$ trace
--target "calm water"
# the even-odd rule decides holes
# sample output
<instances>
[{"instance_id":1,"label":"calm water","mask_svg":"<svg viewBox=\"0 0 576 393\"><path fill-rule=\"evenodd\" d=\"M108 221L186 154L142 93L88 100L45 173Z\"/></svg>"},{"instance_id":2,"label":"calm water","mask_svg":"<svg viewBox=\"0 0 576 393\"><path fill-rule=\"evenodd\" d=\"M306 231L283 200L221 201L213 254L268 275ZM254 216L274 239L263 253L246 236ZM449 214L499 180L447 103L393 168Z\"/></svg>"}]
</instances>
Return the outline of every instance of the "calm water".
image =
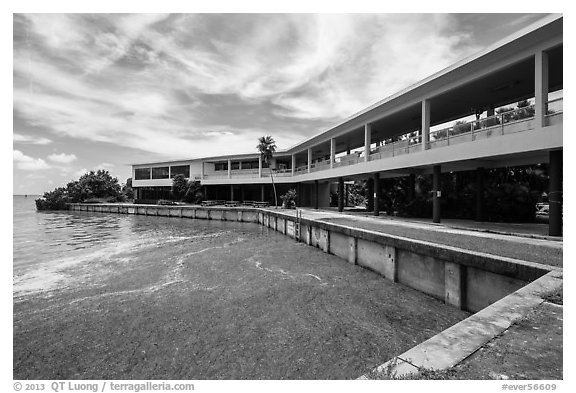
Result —
<instances>
[{"instance_id":1,"label":"calm water","mask_svg":"<svg viewBox=\"0 0 576 393\"><path fill-rule=\"evenodd\" d=\"M39 196L13 196L13 240L14 296L31 293L44 292L68 286L77 279L74 269L94 268L105 263L146 258L150 250L160 251L171 247L188 248L202 247L203 243L199 241L231 233L230 229L220 222L204 222L164 218L80 212L37 212L34 200ZM167 251L158 262L168 262L170 255ZM254 225L251 229L255 234L260 229Z\"/></svg>"},{"instance_id":2,"label":"calm water","mask_svg":"<svg viewBox=\"0 0 576 393\"><path fill-rule=\"evenodd\" d=\"M243 379L354 378L464 318L467 314L421 293L387 281L378 275L259 225L243 223L81 212L35 212L34 197L14 197L13 373L15 379Z\"/></svg>"}]
</instances>

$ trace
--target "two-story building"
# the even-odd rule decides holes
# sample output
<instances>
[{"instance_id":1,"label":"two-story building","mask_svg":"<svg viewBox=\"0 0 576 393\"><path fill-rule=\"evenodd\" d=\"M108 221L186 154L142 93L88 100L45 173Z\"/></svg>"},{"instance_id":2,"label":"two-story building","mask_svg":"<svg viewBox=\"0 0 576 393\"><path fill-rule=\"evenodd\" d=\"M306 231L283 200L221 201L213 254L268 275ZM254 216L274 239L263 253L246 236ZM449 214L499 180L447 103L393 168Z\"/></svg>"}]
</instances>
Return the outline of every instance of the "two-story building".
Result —
<instances>
[{"instance_id":1,"label":"two-story building","mask_svg":"<svg viewBox=\"0 0 576 393\"><path fill-rule=\"evenodd\" d=\"M333 127L293 146L276 152L270 168L266 168L257 152L156 163L133 164L133 186L139 199L161 198L169 191L172 177L180 173L191 179L198 179L205 188L208 199L240 200L266 200L271 198L270 169L274 174L274 180L281 189L297 188L300 206L322 207L329 204L330 190L336 188L343 194L343 184L350 180L369 179L371 203L377 205L381 178L422 174L434 174L434 222L440 221L440 173L447 171L476 170L479 189L481 189L485 169L543 163L549 163L550 187L550 234L560 235L562 231L563 75L563 16L552 15L461 61L355 114ZM479 193L476 213L478 218L483 217L483 204ZM526 100L526 106L505 112L501 110ZM379 210L377 206L373 210L376 215Z\"/></svg>"}]
</instances>

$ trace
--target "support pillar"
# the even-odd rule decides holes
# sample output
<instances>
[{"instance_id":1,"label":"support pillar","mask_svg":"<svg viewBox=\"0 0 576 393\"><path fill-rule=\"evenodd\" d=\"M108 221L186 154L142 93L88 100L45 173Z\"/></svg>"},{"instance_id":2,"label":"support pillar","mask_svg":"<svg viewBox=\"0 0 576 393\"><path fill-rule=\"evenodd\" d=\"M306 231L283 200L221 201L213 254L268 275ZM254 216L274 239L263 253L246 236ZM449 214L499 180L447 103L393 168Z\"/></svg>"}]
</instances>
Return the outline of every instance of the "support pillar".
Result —
<instances>
[{"instance_id":1,"label":"support pillar","mask_svg":"<svg viewBox=\"0 0 576 393\"><path fill-rule=\"evenodd\" d=\"M291 175L294 176L295 174L296 162L296 158L295 154L292 154L291 159Z\"/></svg>"},{"instance_id":2,"label":"support pillar","mask_svg":"<svg viewBox=\"0 0 576 393\"><path fill-rule=\"evenodd\" d=\"M374 182L374 207L373 212L374 216L379 216L380 206L379 199L380 201L381 195L381 189L379 173L375 173L373 174Z\"/></svg>"},{"instance_id":3,"label":"support pillar","mask_svg":"<svg viewBox=\"0 0 576 393\"><path fill-rule=\"evenodd\" d=\"M343 212L344 208L344 182L343 177L339 177L338 180L338 210L339 212Z\"/></svg>"},{"instance_id":4,"label":"support pillar","mask_svg":"<svg viewBox=\"0 0 576 393\"><path fill-rule=\"evenodd\" d=\"M312 159L312 149L310 148L308 148L307 152L308 160L307 165L308 169L308 173L312 172L311 171Z\"/></svg>"},{"instance_id":5,"label":"support pillar","mask_svg":"<svg viewBox=\"0 0 576 393\"><path fill-rule=\"evenodd\" d=\"M230 158L227 162L227 166L228 176L229 180L231 177L231 161Z\"/></svg>"},{"instance_id":6,"label":"support pillar","mask_svg":"<svg viewBox=\"0 0 576 393\"><path fill-rule=\"evenodd\" d=\"M549 226L549 236L562 236L563 232L563 150L549 151L549 154Z\"/></svg>"},{"instance_id":7,"label":"support pillar","mask_svg":"<svg viewBox=\"0 0 576 393\"><path fill-rule=\"evenodd\" d=\"M422 151L428 150L429 146L430 124L430 101L426 99L422 101L421 129L421 135Z\"/></svg>"},{"instance_id":8,"label":"support pillar","mask_svg":"<svg viewBox=\"0 0 576 393\"><path fill-rule=\"evenodd\" d=\"M335 138L331 138L330 143L330 168L332 169L334 166L335 158L336 142Z\"/></svg>"},{"instance_id":9,"label":"support pillar","mask_svg":"<svg viewBox=\"0 0 576 393\"><path fill-rule=\"evenodd\" d=\"M369 161L370 150L371 140L371 125L372 124L369 123L365 124L365 137L364 154L365 162Z\"/></svg>"},{"instance_id":10,"label":"support pillar","mask_svg":"<svg viewBox=\"0 0 576 393\"><path fill-rule=\"evenodd\" d=\"M480 222L485 221L484 196L484 179L485 175L484 168L481 167L476 169L476 209L475 220Z\"/></svg>"},{"instance_id":11,"label":"support pillar","mask_svg":"<svg viewBox=\"0 0 576 393\"><path fill-rule=\"evenodd\" d=\"M441 219L441 203L440 205L441 199L441 165L434 165L433 170L433 223L440 223Z\"/></svg>"},{"instance_id":12,"label":"support pillar","mask_svg":"<svg viewBox=\"0 0 576 393\"><path fill-rule=\"evenodd\" d=\"M296 188L297 195L296 200L296 205L297 207L301 207L302 205L302 185L301 183L297 183Z\"/></svg>"},{"instance_id":13,"label":"support pillar","mask_svg":"<svg viewBox=\"0 0 576 393\"><path fill-rule=\"evenodd\" d=\"M318 180L315 180L314 185L314 208L317 209L319 208L318 196L319 194L319 184Z\"/></svg>"},{"instance_id":14,"label":"support pillar","mask_svg":"<svg viewBox=\"0 0 576 393\"><path fill-rule=\"evenodd\" d=\"M259 177L262 177L262 155L259 155Z\"/></svg>"},{"instance_id":15,"label":"support pillar","mask_svg":"<svg viewBox=\"0 0 576 393\"><path fill-rule=\"evenodd\" d=\"M548 54L540 50L535 55L535 126L538 128L545 126L545 121L546 109L548 98Z\"/></svg>"},{"instance_id":16,"label":"support pillar","mask_svg":"<svg viewBox=\"0 0 576 393\"><path fill-rule=\"evenodd\" d=\"M366 192L367 204L366 210L370 212L374 210L374 187L373 178L370 177L367 181L367 188Z\"/></svg>"}]
</instances>

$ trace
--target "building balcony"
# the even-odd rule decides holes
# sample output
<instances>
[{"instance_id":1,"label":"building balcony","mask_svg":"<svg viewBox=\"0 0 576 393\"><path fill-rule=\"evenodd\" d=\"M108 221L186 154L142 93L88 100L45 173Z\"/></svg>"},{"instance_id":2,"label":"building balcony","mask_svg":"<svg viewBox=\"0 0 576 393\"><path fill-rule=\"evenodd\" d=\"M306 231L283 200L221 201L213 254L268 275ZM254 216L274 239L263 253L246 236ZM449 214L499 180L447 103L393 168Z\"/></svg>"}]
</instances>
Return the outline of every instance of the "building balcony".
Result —
<instances>
[{"instance_id":1,"label":"building balcony","mask_svg":"<svg viewBox=\"0 0 576 393\"><path fill-rule=\"evenodd\" d=\"M429 140L424 150L422 146L422 136L413 133L400 136L399 140L379 146L371 150L367 161L363 152L355 152L337 158L331 167L330 159L313 162L310 166L310 171L307 165L296 167L293 174L292 169L277 169L272 171L276 178L295 178L312 173L361 164L367 162L375 161L437 149L460 144L496 138L507 135L529 131L535 129L535 109L533 104L525 107L504 112L486 118L464 122L458 122L453 126L429 132ZM209 172L204 174L204 179L259 179L259 169L232 170L229 176L228 171ZM562 124L563 118L563 99L559 98L546 103L545 126L551 126ZM262 168L262 178L269 178L269 168Z\"/></svg>"}]
</instances>

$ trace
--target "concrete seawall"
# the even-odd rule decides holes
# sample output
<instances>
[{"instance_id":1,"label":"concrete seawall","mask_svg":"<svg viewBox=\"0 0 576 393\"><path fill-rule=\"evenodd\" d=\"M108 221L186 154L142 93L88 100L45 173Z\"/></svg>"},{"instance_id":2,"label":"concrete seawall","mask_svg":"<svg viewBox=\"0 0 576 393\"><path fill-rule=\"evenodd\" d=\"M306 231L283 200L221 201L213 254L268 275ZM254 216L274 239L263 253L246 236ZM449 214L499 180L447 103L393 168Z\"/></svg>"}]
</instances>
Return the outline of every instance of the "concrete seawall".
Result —
<instances>
[{"instance_id":1,"label":"concrete seawall","mask_svg":"<svg viewBox=\"0 0 576 393\"><path fill-rule=\"evenodd\" d=\"M480 253L428 242L421 241L304 218L298 219L294 211L228 207L174 206L119 204L70 204L70 210L79 211L157 216L256 223L267 227L338 257L376 272L387 279L410 287L440 299L450 305L472 312L481 310L549 272L551 268L540 264Z\"/></svg>"}]
</instances>

